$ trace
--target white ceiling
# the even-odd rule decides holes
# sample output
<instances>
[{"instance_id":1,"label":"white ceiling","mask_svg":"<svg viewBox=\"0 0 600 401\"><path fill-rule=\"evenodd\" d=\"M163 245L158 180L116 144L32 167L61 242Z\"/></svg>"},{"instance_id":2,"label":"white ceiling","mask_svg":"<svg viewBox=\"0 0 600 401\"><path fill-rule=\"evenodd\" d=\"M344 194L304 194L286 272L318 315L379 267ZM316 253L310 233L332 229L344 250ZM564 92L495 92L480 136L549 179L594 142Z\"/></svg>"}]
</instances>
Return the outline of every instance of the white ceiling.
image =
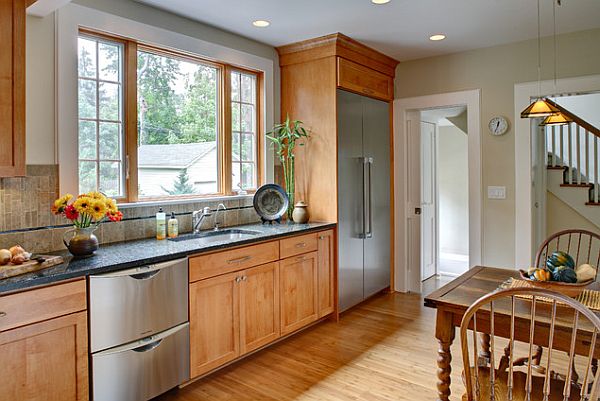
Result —
<instances>
[{"instance_id":1,"label":"white ceiling","mask_svg":"<svg viewBox=\"0 0 600 401\"><path fill-rule=\"evenodd\" d=\"M457 107L437 108L433 109L421 110L421 121L429 122L443 126L449 126L453 125L447 118L455 117L461 114L467 110L467 106L455 106Z\"/></svg>"},{"instance_id":2,"label":"white ceiling","mask_svg":"<svg viewBox=\"0 0 600 401\"><path fill-rule=\"evenodd\" d=\"M520 41L537 37L536 0L395 0L383 5L373 5L370 0L136 0L141 2L212 25L270 45L277 46L332 33L340 32L375 48L401 61ZM557 11L558 31L564 33L600 27L600 0L562 0L563 4ZM552 35L552 0L540 0L542 4L542 30L544 35ZM250 22L264 18L272 23L268 28L254 28ZM427 39L434 33L444 33L448 38L441 42L432 42Z\"/></svg>"}]
</instances>

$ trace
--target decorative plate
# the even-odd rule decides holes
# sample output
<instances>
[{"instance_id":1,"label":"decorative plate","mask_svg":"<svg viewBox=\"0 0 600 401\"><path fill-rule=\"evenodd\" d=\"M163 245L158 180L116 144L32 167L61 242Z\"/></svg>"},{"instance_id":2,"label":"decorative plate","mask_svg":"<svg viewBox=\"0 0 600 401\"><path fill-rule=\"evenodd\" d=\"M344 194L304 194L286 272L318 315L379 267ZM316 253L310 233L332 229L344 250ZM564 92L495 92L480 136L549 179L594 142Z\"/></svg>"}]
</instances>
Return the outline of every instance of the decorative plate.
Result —
<instances>
[{"instance_id":1,"label":"decorative plate","mask_svg":"<svg viewBox=\"0 0 600 401\"><path fill-rule=\"evenodd\" d=\"M256 211L264 222L270 222L275 221L280 222L281 217L286 213L289 203L288 197L284 190L281 186L274 184L266 184L259 188L256 192L253 199L253 204Z\"/></svg>"}]
</instances>

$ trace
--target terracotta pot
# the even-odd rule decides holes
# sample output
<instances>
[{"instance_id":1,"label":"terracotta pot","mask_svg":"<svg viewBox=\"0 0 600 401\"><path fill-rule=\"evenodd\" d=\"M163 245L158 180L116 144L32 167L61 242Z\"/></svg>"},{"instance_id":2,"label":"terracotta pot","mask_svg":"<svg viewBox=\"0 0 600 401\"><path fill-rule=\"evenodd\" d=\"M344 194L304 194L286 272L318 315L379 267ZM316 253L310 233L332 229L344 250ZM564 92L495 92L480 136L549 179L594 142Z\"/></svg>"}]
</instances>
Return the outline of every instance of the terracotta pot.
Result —
<instances>
[{"instance_id":1,"label":"terracotta pot","mask_svg":"<svg viewBox=\"0 0 600 401\"><path fill-rule=\"evenodd\" d=\"M292 216L294 222L299 224L303 224L308 222L309 220L309 214L307 209L308 205L305 202L301 201L295 205Z\"/></svg>"},{"instance_id":2,"label":"terracotta pot","mask_svg":"<svg viewBox=\"0 0 600 401\"><path fill-rule=\"evenodd\" d=\"M97 227L93 226L94 227L80 228L75 227L65 232L63 236L63 241L68 250L75 256L83 257L88 256L92 256L99 247L99 243L97 238L93 233ZM70 234L70 240L66 239Z\"/></svg>"}]
</instances>

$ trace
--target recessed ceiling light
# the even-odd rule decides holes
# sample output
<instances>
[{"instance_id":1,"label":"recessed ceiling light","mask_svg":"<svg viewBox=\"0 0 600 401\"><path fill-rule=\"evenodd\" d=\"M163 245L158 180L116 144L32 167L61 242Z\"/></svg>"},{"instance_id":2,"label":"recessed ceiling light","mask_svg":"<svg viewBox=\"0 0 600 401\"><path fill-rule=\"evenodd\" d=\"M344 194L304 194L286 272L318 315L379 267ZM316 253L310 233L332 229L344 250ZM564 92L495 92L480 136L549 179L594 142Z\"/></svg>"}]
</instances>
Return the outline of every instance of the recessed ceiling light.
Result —
<instances>
[{"instance_id":1,"label":"recessed ceiling light","mask_svg":"<svg viewBox=\"0 0 600 401\"><path fill-rule=\"evenodd\" d=\"M267 27L270 25L270 22L265 20L256 20L251 23L256 27L262 28Z\"/></svg>"},{"instance_id":2,"label":"recessed ceiling light","mask_svg":"<svg viewBox=\"0 0 600 401\"><path fill-rule=\"evenodd\" d=\"M385 4L391 1L389 0L372 0L370 1L374 4L382 5L380 4Z\"/></svg>"},{"instance_id":3,"label":"recessed ceiling light","mask_svg":"<svg viewBox=\"0 0 600 401\"><path fill-rule=\"evenodd\" d=\"M445 39L447 37L443 34L436 34L431 36L428 38L432 41L440 41Z\"/></svg>"}]
</instances>

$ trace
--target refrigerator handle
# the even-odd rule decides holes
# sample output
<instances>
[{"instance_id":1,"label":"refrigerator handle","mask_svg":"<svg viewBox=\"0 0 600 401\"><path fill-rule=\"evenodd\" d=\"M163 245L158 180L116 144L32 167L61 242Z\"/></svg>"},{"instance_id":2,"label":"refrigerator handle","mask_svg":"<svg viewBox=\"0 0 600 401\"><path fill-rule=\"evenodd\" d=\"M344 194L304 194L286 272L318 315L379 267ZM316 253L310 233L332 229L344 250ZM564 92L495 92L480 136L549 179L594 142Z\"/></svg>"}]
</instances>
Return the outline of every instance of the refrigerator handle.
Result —
<instances>
[{"instance_id":1,"label":"refrigerator handle","mask_svg":"<svg viewBox=\"0 0 600 401\"><path fill-rule=\"evenodd\" d=\"M368 179L366 169L367 171L367 166L368 162L366 157L359 157L359 161L362 166L362 181L363 185L362 190L363 190L362 195L362 224L361 231L359 235L359 238L363 239L367 237L367 219L368 187Z\"/></svg>"},{"instance_id":2,"label":"refrigerator handle","mask_svg":"<svg viewBox=\"0 0 600 401\"><path fill-rule=\"evenodd\" d=\"M372 171L373 159L374 158L370 157L366 159L367 163L366 163L368 171L367 178L368 176L368 185L367 189L368 199L368 208L366 208L368 212L368 231L366 231L365 238L372 238L373 234L372 219Z\"/></svg>"}]
</instances>

